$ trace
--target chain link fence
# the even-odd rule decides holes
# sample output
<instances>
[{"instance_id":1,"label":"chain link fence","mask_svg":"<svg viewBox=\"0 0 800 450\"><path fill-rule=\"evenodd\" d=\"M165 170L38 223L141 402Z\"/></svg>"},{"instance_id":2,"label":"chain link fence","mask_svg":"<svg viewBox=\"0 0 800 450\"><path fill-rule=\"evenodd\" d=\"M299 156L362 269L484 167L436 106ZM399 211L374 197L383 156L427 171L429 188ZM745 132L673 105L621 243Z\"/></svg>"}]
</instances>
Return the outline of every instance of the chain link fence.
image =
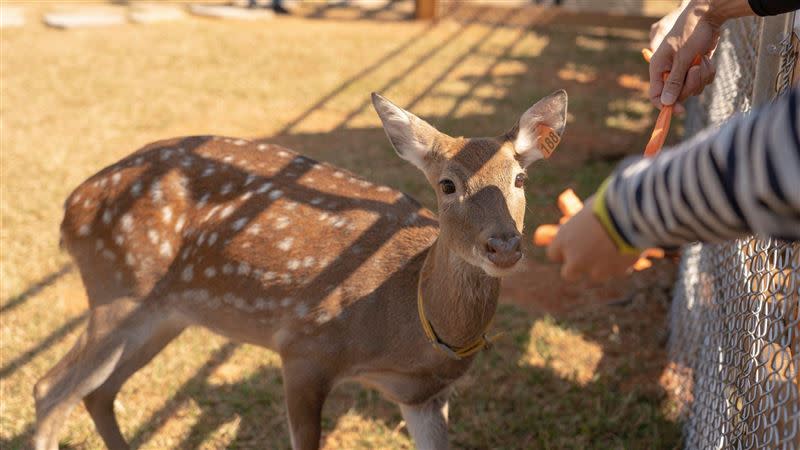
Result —
<instances>
[{"instance_id":1,"label":"chain link fence","mask_svg":"<svg viewBox=\"0 0 800 450\"><path fill-rule=\"evenodd\" d=\"M685 447L689 449L800 449L800 248L800 244L750 237L714 245L697 244L685 247L670 313L670 364L668 375L670 390L684 423ZM792 36L793 14L768 19L744 18L725 25L715 57L717 77L701 97L687 106L686 132L690 135L708 126L718 126L734 114L747 111L774 98L790 86L797 53Z\"/></svg>"}]
</instances>

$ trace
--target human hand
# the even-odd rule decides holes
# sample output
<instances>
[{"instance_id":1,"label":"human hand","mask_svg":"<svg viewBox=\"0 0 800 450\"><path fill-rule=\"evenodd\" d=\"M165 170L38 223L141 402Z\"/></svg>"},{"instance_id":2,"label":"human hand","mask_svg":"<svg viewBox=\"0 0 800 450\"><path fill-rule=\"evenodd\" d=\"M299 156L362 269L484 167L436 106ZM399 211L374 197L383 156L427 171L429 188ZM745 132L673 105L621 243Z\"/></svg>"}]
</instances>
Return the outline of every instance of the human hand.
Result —
<instances>
[{"instance_id":1,"label":"human hand","mask_svg":"<svg viewBox=\"0 0 800 450\"><path fill-rule=\"evenodd\" d=\"M587 201L582 209L565 223L560 226L554 239L547 249L547 255L550 260L562 263L561 274L566 281L575 281L588 274L593 281L602 281L612 277L626 273L638 259L639 255L628 255L620 253L615 244L592 212L593 198Z\"/></svg>"},{"instance_id":2,"label":"human hand","mask_svg":"<svg viewBox=\"0 0 800 450\"><path fill-rule=\"evenodd\" d=\"M689 3L689 0L683 0L680 6L664 16L659 20L651 25L649 36L650 40L649 49L653 50L658 48L666 35L672 29L681 13Z\"/></svg>"},{"instance_id":3,"label":"human hand","mask_svg":"<svg viewBox=\"0 0 800 450\"><path fill-rule=\"evenodd\" d=\"M672 105L692 95L697 95L714 80L715 70L710 58L719 41L719 29L724 19L714 13L708 0L694 0L689 3L678 16L673 26L663 39L654 53L649 65L650 85L649 95L652 103L660 109L664 105ZM700 64L692 67L692 62L698 54L702 56ZM664 72L669 72L669 76L664 81L663 76Z\"/></svg>"}]
</instances>

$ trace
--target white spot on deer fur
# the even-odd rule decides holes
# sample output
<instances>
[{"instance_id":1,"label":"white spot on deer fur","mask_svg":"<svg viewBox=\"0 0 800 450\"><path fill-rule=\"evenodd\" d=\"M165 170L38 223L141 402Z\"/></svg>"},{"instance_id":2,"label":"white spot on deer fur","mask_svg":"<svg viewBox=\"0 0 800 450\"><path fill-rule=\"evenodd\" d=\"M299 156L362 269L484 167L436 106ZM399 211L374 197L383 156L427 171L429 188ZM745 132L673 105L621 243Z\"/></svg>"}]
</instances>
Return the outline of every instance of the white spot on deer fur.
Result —
<instances>
[{"instance_id":1,"label":"white spot on deer fur","mask_svg":"<svg viewBox=\"0 0 800 450\"><path fill-rule=\"evenodd\" d=\"M245 276L249 274L251 270L251 266L247 263L245 262L241 262L238 267L237 272L238 275L243 275Z\"/></svg>"},{"instance_id":2,"label":"white spot on deer fur","mask_svg":"<svg viewBox=\"0 0 800 450\"><path fill-rule=\"evenodd\" d=\"M273 183L269 182L267 182L263 184L256 190L256 194L257 193L261 194L267 192L273 185Z\"/></svg>"},{"instance_id":3,"label":"white spot on deer fur","mask_svg":"<svg viewBox=\"0 0 800 450\"><path fill-rule=\"evenodd\" d=\"M154 229L149 229L147 233L148 238L153 245L157 244L160 238L158 232Z\"/></svg>"},{"instance_id":4,"label":"white spot on deer fur","mask_svg":"<svg viewBox=\"0 0 800 450\"><path fill-rule=\"evenodd\" d=\"M233 161L234 157L230 155L226 155L222 160L224 162L228 163Z\"/></svg>"},{"instance_id":5,"label":"white spot on deer fur","mask_svg":"<svg viewBox=\"0 0 800 450\"><path fill-rule=\"evenodd\" d=\"M187 215L183 214L177 219L175 226L175 232L180 232L185 224L186 216Z\"/></svg>"},{"instance_id":6,"label":"white spot on deer fur","mask_svg":"<svg viewBox=\"0 0 800 450\"><path fill-rule=\"evenodd\" d=\"M93 204L93 203L90 199L86 199L83 204L84 208L90 208Z\"/></svg>"},{"instance_id":7,"label":"white spot on deer fur","mask_svg":"<svg viewBox=\"0 0 800 450\"><path fill-rule=\"evenodd\" d=\"M172 256L172 246L170 242L166 240L164 240L161 244L159 248L159 252L162 257L168 258Z\"/></svg>"},{"instance_id":8,"label":"white spot on deer fur","mask_svg":"<svg viewBox=\"0 0 800 450\"><path fill-rule=\"evenodd\" d=\"M241 248L246 249L251 247L252 245L252 243L250 242L245 242L241 244Z\"/></svg>"},{"instance_id":9,"label":"white spot on deer fur","mask_svg":"<svg viewBox=\"0 0 800 450\"><path fill-rule=\"evenodd\" d=\"M81 195L79 194L75 194L72 198L71 203L72 205L76 205L81 199Z\"/></svg>"},{"instance_id":10,"label":"white spot on deer fur","mask_svg":"<svg viewBox=\"0 0 800 450\"><path fill-rule=\"evenodd\" d=\"M323 199L319 197L314 197L310 202L311 205L319 205L324 201Z\"/></svg>"},{"instance_id":11,"label":"white spot on deer fur","mask_svg":"<svg viewBox=\"0 0 800 450\"><path fill-rule=\"evenodd\" d=\"M224 219L231 215L234 211L234 207L232 205L228 205L221 211L220 216L223 220Z\"/></svg>"},{"instance_id":12,"label":"white spot on deer fur","mask_svg":"<svg viewBox=\"0 0 800 450\"><path fill-rule=\"evenodd\" d=\"M141 194L142 188L142 183L141 181L137 181L132 185L131 190L131 194L133 197L137 197Z\"/></svg>"},{"instance_id":13,"label":"white spot on deer fur","mask_svg":"<svg viewBox=\"0 0 800 450\"><path fill-rule=\"evenodd\" d=\"M257 297L254 303L254 306L256 310L261 310L272 309L273 304L272 303L272 302L259 297L258 299Z\"/></svg>"},{"instance_id":14,"label":"white spot on deer fur","mask_svg":"<svg viewBox=\"0 0 800 450\"><path fill-rule=\"evenodd\" d=\"M80 226L78 231L78 235L83 237L88 236L91 230L90 225L86 224Z\"/></svg>"},{"instance_id":15,"label":"white spot on deer fur","mask_svg":"<svg viewBox=\"0 0 800 450\"><path fill-rule=\"evenodd\" d=\"M228 263L225 263L222 268L223 275L224 274L229 275L233 273L234 270L232 264Z\"/></svg>"},{"instance_id":16,"label":"white spot on deer fur","mask_svg":"<svg viewBox=\"0 0 800 450\"><path fill-rule=\"evenodd\" d=\"M212 246L216 241L218 237L218 233L216 232L212 232L209 237L208 240L208 246Z\"/></svg>"},{"instance_id":17,"label":"white spot on deer fur","mask_svg":"<svg viewBox=\"0 0 800 450\"><path fill-rule=\"evenodd\" d=\"M221 189L220 192L221 195L226 195L233 191L233 184L229 182L225 184L224 184Z\"/></svg>"},{"instance_id":18,"label":"white spot on deer fur","mask_svg":"<svg viewBox=\"0 0 800 450\"><path fill-rule=\"evenodd\" d=\"M338 217L332 224L333 226L337 228L340 228L347 224L347 220L344 218Z\"/></svg>"},{"instance_id":19,"label":"white spot on deer fur","mask_svg":"<svg viewBox=\"0 0 800 450\"><path fill-rule=\"evenodd\" d=\"M274 190L276 191L272 191L269 195L269 197L271 200L275 200L279 198L283 195L283 192L280 190Z\"/></svg>"},{"instance_id":20,"label":"white spot on deer fur","mask_svg":"<svg viewBox=\"0 0 800 450\"><path fill-rule=\"evenodd\" d=\"M276 246L281 250L285 251L289 251L291 248L293 244L294 238L290 237L287 237L278 242Z\"/></svg>"},{"instance_id":21,"label":"white spot on deer fur","mask_svg":"<svg viewBox=\"0 0 800 450\"><path fill-rule=\"evenodd\" d=\"M164 223L170 223L172 219L173 214L172 209L170 206L164 206L161 210L162 220L163 218Z\"/></svg>"},{"instance_id":22,"label":"white spot on deer fur","mask_svg":"<svg viewBox=\"0 0 800 450\"><path fill-rule=\"evenodd\" d=\"M99 251L103 249L105 245L103 240L102 239L98 239L96 240L95 251Z\"/></svg>"},{"instance_id":23,"label":"white spot on deer fur","mask_svg":"<svg viewBox=\"0 0 800 450\"><path fill-rule=\"evenodd\" d=\"M181 278L184 282L188 282L192 280L193 278L193 264L192 266L191 264L186 266L183 270L181 274Z\"/></svg>"},{"instance_id":24,"label":"white spot on deer fur","mask_svg":"<svg viewBox=\"0 0 800 450\"><path fill-rule=\"evenodd\" d=\"M263 151L266 150L267 146L266 144L259 144L257 147L257 148L259 151Z\"/></svg>"},{"instance_id":25,"label":"white spot on deer fur","mask_svg":"<svg viewBox=\"0 0 800 450\"><path fill-rule=\"evenodd\" d=\"M238 139L233 142L233 143L238 146L243 146L247 144L249 142L243 139Z\"/></svg>"},{"instance_id":26,"label":"white spot on deer fur","mask_svg":"<svg viewBox=\"0 0 800 450\"><path fill-rule=\"evenodd\" d=\"M163 192L161 186L160 180L155 180L152 184L150 189L151 197L154 202L160 202L163 198Z\"/></svg>"},{"instance_id":27,"label":"white spot on deer fur","mask_svg":"<svg viewBox=\"0 0 800 450\"><path fill-rule=\"evenodd\" d=\"M417 221L417 220L419 217L419 215L415 212L408 216L404 222L405 225L410 225Z\"/></svg>"},{"instance_id":28,"label":"white spot on deer fur","mask_svg":"<svg viewBox=\"0 0 800 450\"><path fill-rule=\"evenodd\" d=\"M318 220L321 221L325 221L329 216L330 215L326 212L322 212L318 217Z\"/></svg>"},{"instance_id":29,"label":"white spot on deer fur","mask_svg":"<svg viewBox=\"0 0 800 450\"><path fill-rule=\"evenodd\" d=\"M321 325L331 320L332 316L327 312L324 311L319 313L315 319L315 322L320 325Z\"/></svg>"},{"instance_id":30,"label":"white spot on deer fur","mask_svg":"<svg viewBox=\"0 0 800 450\"><path fill-rule=\"evenodd\" d=\"M303 259L303 267L307 267L306 268L314 266L315 258L311 256L308 256Z\"/></svg>"},{"instance_id":31,"label":"white spot on deer fur","mask_svg":"<svg viewBox=\"0 0 800 450\"><path fill-rule=\"evenodd\" d=\"M290 201L285 204L285 209L290 211L295 210L298 205L298 203L293 201Z\"/></svg>"},{"instance_id":32,"label":"white spot on deer fur","mask_svg":"<svg viewBox=\"0 0 800 450\"><path fill-rule=\"evenodd\" d=\"M171 157L173 152L171 149L166 149L162 150L160 158L161 161L165 161Z\"/></svg>"},{"instance_id":33,"label":"white spot on deer fur","mask_svg":"<svg viewBox=\"0 0 800 450\"><path fill-rule=\"evenodd\" d=\"M123 245L124 241L124 236L121 234L117 234L114 239L115 243L119 246Z\"/></svg>"},{"instance_id":34,"label":"white spot on deer fur","mask_svg":"<svg viewBox=\"0 0 800 450\"><path fill-rule=\"evenodd\" d=\"M193 162L193 158L189 156L185 156L187 157L182 158L181 162L181 166L182 166L185 168L189 168L192 166Z\"/></svg>"},{"instance_id":35,"label":"white spot on deer fur","mask_svg":"<svg viewBox=\"0 0 800 450\"><path fill-rule=\"evenodd\" d=\"M286 307L290 305L293 301L294 300L290 297L286 297L281 300L280 304L282 307Z\"/></svg>"},{"instance_id":36,"label":"white spot on deer fur","mask_svg":"<svg viewBox=\"0 0 800 450\"><path fill-rule=\"evenodd\" d=\"M281 216L276 219L274 227L277 230L285 229L290 223L290 221L288 217L284 216Z\"/></svg>"},{"instance_id":37,"label":"white spot on deer fur","mask_svg":"<svg viewBox=\"0 0 800 450\"><path fill-rule=\"evenodd\" d=\"M111 223L112 217L113 216L110 210L111 209L105 209L102 216L102 222L107 225Z\"/></svg>"},{"instance_id":38,"label":"white spot on deer fur","mask_svg":"<svg viewBox=\"0 0 800 450\"><path fill-rule=\"evenodd\" d=\"M204 270L204 274L206 277L207 278L211 278L215 276L216 274L216 270L213 266L209 266Z\"/></svg>"},{"instance_id":39,"label":"white spot on deer fur","mask_svg":"<svg viewBox=\"0 0 800 450\"><path fill-rule=\"evenodd\" d=\"M344 173L340 171L337 171L332 175L336 178L342 178L344 177Z\"/></svg>"},{"instance_id":40,"label":"white spot on deer fur","mask_svg":"<svg viewBox=\"0 0 800 450\"><path fill-rule=\"evenodd\" d=\"M385 186L379 186L377 189L377 191L382 192L387 192L391 190L389 187Z\"/></svg>"},{"instance_id":41,"label":"white spot on deer fur","mask_svg":"<svg viewBox=\"0 0 800 450\"><path fill-rule=\"evenodd\" d=\"M364 188L367 188L372 186L372 183L368 181L364 180L363 180L359 182L359 185Z\"/></svg>"},{"instance_id":42,"label":"white spot on deer fur","mask_svg":"<svg viewBox=\"0 0 800 450\"><path fill-rule=\"evenodd\" d=\"M196 205L198 209L205 207L208 202L210 198L210 193L206 193L201 196Z\"/></svg>"},{"instance_id":43,"label":"white spot on deer fur","mask_svg":"<svg viewBox=\"0 0 800 450\"><path fill-rule=\"evenodd\" d=\"M290 156L286 151L281 150L277 152L277 154L278 156L284 158Z\"/></svg>"},{"instance_id":44,"label":"white spot on deer fur","mask_svg":"<svg viewBox=\"0 0 800 450\"><path fill-rule=\"evenodd\" d=\"M263 274L262 279L264 282L268 282L273 280L275 279L277 275L275 272L271 271L268 271Z\"/></svg>"},{"instance_id":45,"label":"white spot on deer fur","mask_svg":"<svg viewBox=\"0 0 800 450\"><path fill-rule=\"evenodd\" d=\"M121 179L121 175L119 172L115 172L112 176L111 178L113 186L114 185L118 185Z\"/></svg>"},{"instance_id":46,"label":"white spot on deer fur","mask_svg":"<svg viewBox=\"0 0 800 450\"><path fill-rule=\"evenodd\" d=\"M190 253L191 249L188 247L182 251L181 258L181 260L186 260L188 257Z\"/></svg>"},{"instance_id":47,"label":"white spot on deer fur","mask_svg":"<svg viewBox=\"0 0 800 450\"><path fill-rule=\"evenodd\" d=\"M296 270L300 268L301 263L300 261L295 259L292 259L287 262L287 268L292 271Z\"/></svg>"},{"instance_id":48,"label":"white spot on deer fur","mask_svg":"<svg viewBox=\"0 0 800 450\"><path fill-rule=\"evenodd\" d=\"M281 279L281 282L284 284L291 284L292 280L292 275L289 273L285 273L280 275Z\"/></svg>"},{"instance_id":49,"label":"white spot on deer fur","mask_svg":"<svg viewBox=\"0 0 800 450\"><path fill-rule=\"evenodd\" d=\"M230 226L234 231L238 231L242 229L249 219L248 217L242 217L233 222L234 223Z\"/></svg>"},{"instance_id":50,"label":"white spot on deer fur","mask_svg":"<svg viewBox=\"0 0 800 450\"><path fill-rule=\"evenodd\" d=\"M246 192L240 196L240 201L244 202L248 200L254 194L250 191L248 191Z\"/></svg>"},{"instance_id":51,"label":"white spot on deer fur","mask_svg":"<svg viewBox=\"0 0 800 450\"><path fill-rule=\"evenodd\" d=\"M261 231L261 227L260 224L256 223L246 228L246 233L252 235L256 235Z\"/></svg>"},{"instance_id":52,"label":"white spot on deer fur","mask_svg":"<svg viewBox=\"0 0 800 450\"><path fill-rule=\"evenodd\" d=\"M125 261L127 265L133 267L136 261L134 256L132 253L128 252L125 256Z\"/></svg>"},{"instance_id":53,"label":"white spot on deer fur","mask_svg":"<svg viewBox=\"0 0 800 450\"><path fill-rule=\"evenodd\" d=\"M298 303L295 307L294 312L295 310L295 314L298 318L302 318L308 311L308 306L302 303Z\"/></svg>"},{"instance_id":54,"label":"white spot on deer fur","mask_svg":"<svg viewBox=\"0 0 800 450\"><path fill-rule=\"evenodd\" d=\"M216 205L212 207L203 219L203 221L208 221L221 207L220 205Z\"/></svg>"},{"instance_id":55,"label":"white spot on deer fur","mask_svg":"<svg viewBox=\"0 0 800 450\"><path fill-rule=\"evenodd\" d=\"M207 177L215 173L215 168L212 166L207 166L201 174L201 177Z\"/></svg>"},{"instance_id":56,"label":"white spot on deer fur","mask_svg":"<svg viewBox=\"0 0 800 450\"><path fill-rule=\"evenodd\" d=\"M110 250L108 249L104 249L102 253L103 258L107 260L112 262L116 260L116 255Z\"/></svg>"},{"instance_id":57,"label":"white spot on deer fur","mask_svg":"<svg viewBox=\"0 0 800 450\"><path fill-rule=\"evenodd\" d=\"M129 213L127 213L122 216L120 223L123 231L128 232L132 231L134 223L132 215Z\"/></svg>"},{"instance_id":58,"label":"white spot on deer fur","mask_svg":"<svg viewBox=\"0 0 800 450\"><path fill-rule=\"evenodd\" d=\"M254 181L255 181L256 177L256 176L252 174L248 174L243 184L245 187Z\"/></svg>"}]
</instances>

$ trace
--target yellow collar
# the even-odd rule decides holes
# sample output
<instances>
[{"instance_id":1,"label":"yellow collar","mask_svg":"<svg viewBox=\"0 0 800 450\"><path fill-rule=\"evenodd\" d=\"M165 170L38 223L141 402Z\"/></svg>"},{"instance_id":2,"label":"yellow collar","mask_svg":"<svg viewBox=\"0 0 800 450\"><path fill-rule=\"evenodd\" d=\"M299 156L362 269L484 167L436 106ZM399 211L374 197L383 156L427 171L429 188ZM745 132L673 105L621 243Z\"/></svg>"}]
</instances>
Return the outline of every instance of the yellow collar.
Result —
<instances>
[{"instance_id":1,"label":"yellow collar","mask_svg":"<svg viewBox=\"0 0 800 450\"><path fill-rule=\"evenodd\" d=\"M421 269L418 285L417 296L418 314L424 331L427 338L433 347L444 353L451 358L457 360L463 359L491 346L503 333L501 332L487 339L486 333L491 325L492 321L488 322L486 327L478 338L470 344L460 348L454 348L442 341L436 334L430 322L427 320L424 309L422 293L422 271Z\"/></svg>"}]
</instances>

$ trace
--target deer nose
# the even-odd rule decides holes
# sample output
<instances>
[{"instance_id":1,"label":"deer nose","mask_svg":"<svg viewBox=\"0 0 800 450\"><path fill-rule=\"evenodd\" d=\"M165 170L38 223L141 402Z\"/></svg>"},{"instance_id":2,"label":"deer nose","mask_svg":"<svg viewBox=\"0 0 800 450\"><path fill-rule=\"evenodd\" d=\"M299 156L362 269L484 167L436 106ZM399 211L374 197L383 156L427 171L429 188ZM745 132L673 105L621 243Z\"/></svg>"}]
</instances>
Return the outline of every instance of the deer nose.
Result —
<instances>
[{"instance_id":1,"label":"deer nose","mask_svg":"<svg viewBox=\"0 0 800 450\"><path fill-rule=\"evenodd\" d=\"M487 240L487 256L489 260L497 266L503 268L507 268L513 266L521 257L521 239L519 235L492 237Z\"/></svg>"}]
</instances>

